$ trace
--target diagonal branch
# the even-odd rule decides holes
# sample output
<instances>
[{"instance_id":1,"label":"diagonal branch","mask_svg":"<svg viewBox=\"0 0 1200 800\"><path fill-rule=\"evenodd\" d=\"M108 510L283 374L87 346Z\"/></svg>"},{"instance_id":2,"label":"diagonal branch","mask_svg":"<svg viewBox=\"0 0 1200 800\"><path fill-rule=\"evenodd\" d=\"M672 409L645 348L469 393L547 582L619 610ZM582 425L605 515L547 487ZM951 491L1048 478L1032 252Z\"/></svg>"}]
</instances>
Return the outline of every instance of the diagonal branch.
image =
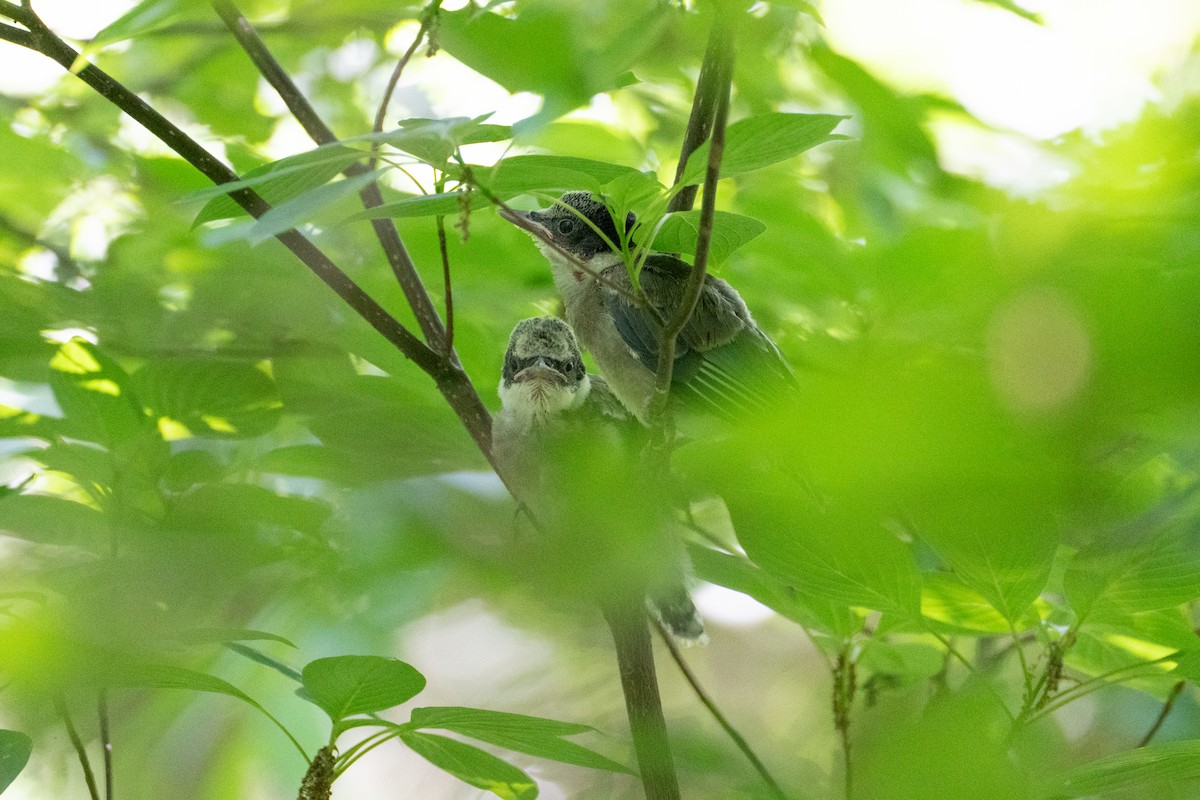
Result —
<instances>
[{"instance_id":1,"label":"diagonal branch","mask_svg":"<svg viewBox=\"0 0 1200 800\"><path fill-rule=\"evenodd\" d=\"M30 49L34 49L34 43L33 36L27 31L17 27L5 24L0 24L0 40L4 40Z\"/></svg>"},{"instance_id":2,"label":"diagonal branch","mask_svg":"<svg viewBox=\"0 0 1200 800\"><path fill-rule=\"evenodd\" d=\"M459 365L443 358L423 343L372 298L318 248L293 228L275 236L357 313L406 356L431 377L486 457L491 460L490 415ZM107 100L117 106L217 185L234 181L239 178L232 170L126 87L90 63L76 70L79 54L51 31L34 15L29 21L34 49L70 70ZM257 219L270 210L270 205L249 188L230 192L230 197Z\"/></svg>"},{"instance_id":3,"label":"diagonal branch","mask_svg":"<svg viewBox=\"0 0 1200 800\"><path fill-rule=\"evenodd\" d=\"M712 131L715 109L720 86L723 39L726 35L718 16L710 32L705 54L697 82L697 86L675 176L676 186L681 181L689 158L709 136ZM692 209L698 189L697 185L689 185L680 190L671 200L668 206L668 212L686 211Z\"/></svg>"},{"instance_id":4,"label":"diagonal branch","mask_svg":"<svg viewBox=\"0 0 1200 800\"><path fill-rule=\"evenodd\" d=\"M264 77L278 93L313 141L320 145L336 143L338 139L269 51L255 30L230 0L212 0L213 7ZM392 219L382 218L370 220L375 233L427 343L437 350L443 349L446 332L442 322ZM383 204L383 198L377 183L373 180L359 192L364 208L373 208ZM349 177L367 173L371 168L357 162L345 168L344 173ZM458 365L457 356L452 356L452 364Z\"/></svg>"}]
</instances>

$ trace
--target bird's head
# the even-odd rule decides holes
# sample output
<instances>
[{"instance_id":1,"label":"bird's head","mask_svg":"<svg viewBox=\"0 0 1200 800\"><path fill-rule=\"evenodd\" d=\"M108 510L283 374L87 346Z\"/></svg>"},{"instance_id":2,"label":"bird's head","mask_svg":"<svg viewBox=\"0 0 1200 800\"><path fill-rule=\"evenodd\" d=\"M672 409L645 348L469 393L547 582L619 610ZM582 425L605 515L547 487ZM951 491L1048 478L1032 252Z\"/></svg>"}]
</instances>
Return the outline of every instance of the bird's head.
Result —
<instances>
[{"instance_id":1,"label":"bird's head","mask_svg":"<svg viewBox=\"0 0 1200 800\"><path fill-rule=\"evenodd\" d=\"M557 203L545 209L531 212L501 210L500 215L532 235L538 246L553 264L568 263L547 241L551 241L580 261L588 263L599 254L614 253L610 243L619 244L620 237L613 219L606 205L586 191L572 191L564 194ZM637 220L632 212L625 220L626 231L630 230Z\"/></svg>"},{"instance_id":2,"label":"bird's head","mask_svg":"<svg viewBox=\"0 0 1200 800\"><path fill-rule=\"evenodd\" d=\"M506 410L537 415L553 414L578 407L586 398L590 390L590 384L573 331L563 320L547 317L523 319L512 331L504 362L498 394Z\"/></svg>"}]
</instances>

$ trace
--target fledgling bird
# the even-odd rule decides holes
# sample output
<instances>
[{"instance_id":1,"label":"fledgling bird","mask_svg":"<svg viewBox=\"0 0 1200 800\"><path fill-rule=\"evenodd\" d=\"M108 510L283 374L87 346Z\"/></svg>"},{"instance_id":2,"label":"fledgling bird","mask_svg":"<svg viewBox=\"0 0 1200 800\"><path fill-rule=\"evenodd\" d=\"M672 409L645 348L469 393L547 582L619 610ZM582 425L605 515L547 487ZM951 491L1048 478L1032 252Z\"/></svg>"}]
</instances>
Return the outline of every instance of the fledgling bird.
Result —
<instances>
[{"instance_id":1,"label":"fledgling bird","mask_svg":"<svg viewBox=\"0 0 1200 800\"><path fill-rule=\"evenodd\" d=\"M493 418L493 455L521 501L527 504L539 522L579 516L579 509L561 507L576 504L583 492L602 492L622 483L605 484L602 475L637 470L640 465L628 446L629 434L640 430L602 378L587 374L572 328L558 318L543 317L521 320L511 333L498 390L503 408ZM674 552L663 562L670 565L670 576L653 580L649 593L650 607L668 631L687 644L705 641L703 625L684 585L682 552ZM602 520L574 520L571 528L603 530ZM604 506L622 502L622 497L581 498ZM598 475L582 474L581 466L594 466ZM584 543L574 543L572 550L582 552ZM649 532L650 539L661 532Z\"/></svg>"},{"instance_id":2,"label":"fledgling bird","mask_svg":"<svg viewBox=\"0 0 1200 800\"><path fill-rule=\"evenodd\" d=\"M633 290L621 255L608 242L619 242L616 226L605 204L585 191L564 193L558 204L535 212L500 211L502 217L529 232L548 261L569 322L585 349L590 351L614 394L638 420L646 424L659 358L659 327L653 315L584 271L537 235L538 231L612 284ZM758 327L741 297L726 281L708 275L692 315L677 338L672 380L673 390L723 418L736 420L770 408L777 400L795 391L793 372L769 337ZM638 281L650 305L668 320L680 305L692 265L670 254L652 253L645 259ZM627 231L637 222L631 213L625 221Z\"/></svg>"}]
</instances>

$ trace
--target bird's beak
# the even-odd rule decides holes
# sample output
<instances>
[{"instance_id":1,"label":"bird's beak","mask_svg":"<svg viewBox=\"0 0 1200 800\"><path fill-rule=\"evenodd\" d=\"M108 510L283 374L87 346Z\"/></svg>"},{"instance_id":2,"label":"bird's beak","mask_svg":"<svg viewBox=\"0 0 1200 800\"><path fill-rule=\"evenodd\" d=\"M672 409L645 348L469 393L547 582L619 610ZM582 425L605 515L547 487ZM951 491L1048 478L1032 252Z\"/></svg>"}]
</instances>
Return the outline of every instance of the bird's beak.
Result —
<instances>
[{"instance_id":1,"label":"bird's beak","mask_svg":"<svg viewBox=\"0 0 1200 800\"><path fill-rule=\"evenodd\" d=\"M566 376L546 364L540 358L538 362L518 372L513 378L513 383L525 383L535 381L540 381L565 387L567 383Z\"/></svg>"},{"instance_id":2,"label":"bird's beak","mask_svg":"<svg viewBox=\"0 0 1200 800\"><path fill-rule=\"evenodd\" d=\"M550 238L550 231L533 217L534 212L526 212L501 208L498 213L500 217L538 238Z\"/></svg>"}]
</instances>

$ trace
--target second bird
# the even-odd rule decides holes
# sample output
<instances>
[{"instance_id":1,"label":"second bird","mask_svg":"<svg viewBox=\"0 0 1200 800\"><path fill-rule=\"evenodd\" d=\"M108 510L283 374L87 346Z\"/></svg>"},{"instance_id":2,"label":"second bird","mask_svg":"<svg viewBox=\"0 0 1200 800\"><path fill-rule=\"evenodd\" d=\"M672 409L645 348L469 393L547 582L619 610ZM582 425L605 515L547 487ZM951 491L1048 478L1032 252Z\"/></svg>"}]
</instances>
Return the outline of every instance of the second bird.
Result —
<instances>
[{"instance_id":1,"label":"second bird","mask_svg":"<svg viewBox=\"0 0 1200 800\"><path fill-rule=\"evenodd\" d=\"M609 244L620 240L608 208L586 191L566 192L557 205L535 212L500 211L503 217L530 233L550 264L556 287L565 306L566 317L584 348L590 351L615 395L641 421L646 424L659 361L660 327L653 313L594 277L598 273L607 283L634 291L621 254ZM707 275L696 307L677 339L672 384L675 393L703 409L734 421L769 408L774 401L795 389L792 371L772 341L757 325L740 296L727 282ZM646 258L638 279L649 305L668 320L681 304L692 265L670 254L652 253ZM636 223L632 213L626 220L627 231ZM567 258L547 240L571 255ZM585 265L592 274L580 269L576 261Z\"/></svg>"}]
</instances>

